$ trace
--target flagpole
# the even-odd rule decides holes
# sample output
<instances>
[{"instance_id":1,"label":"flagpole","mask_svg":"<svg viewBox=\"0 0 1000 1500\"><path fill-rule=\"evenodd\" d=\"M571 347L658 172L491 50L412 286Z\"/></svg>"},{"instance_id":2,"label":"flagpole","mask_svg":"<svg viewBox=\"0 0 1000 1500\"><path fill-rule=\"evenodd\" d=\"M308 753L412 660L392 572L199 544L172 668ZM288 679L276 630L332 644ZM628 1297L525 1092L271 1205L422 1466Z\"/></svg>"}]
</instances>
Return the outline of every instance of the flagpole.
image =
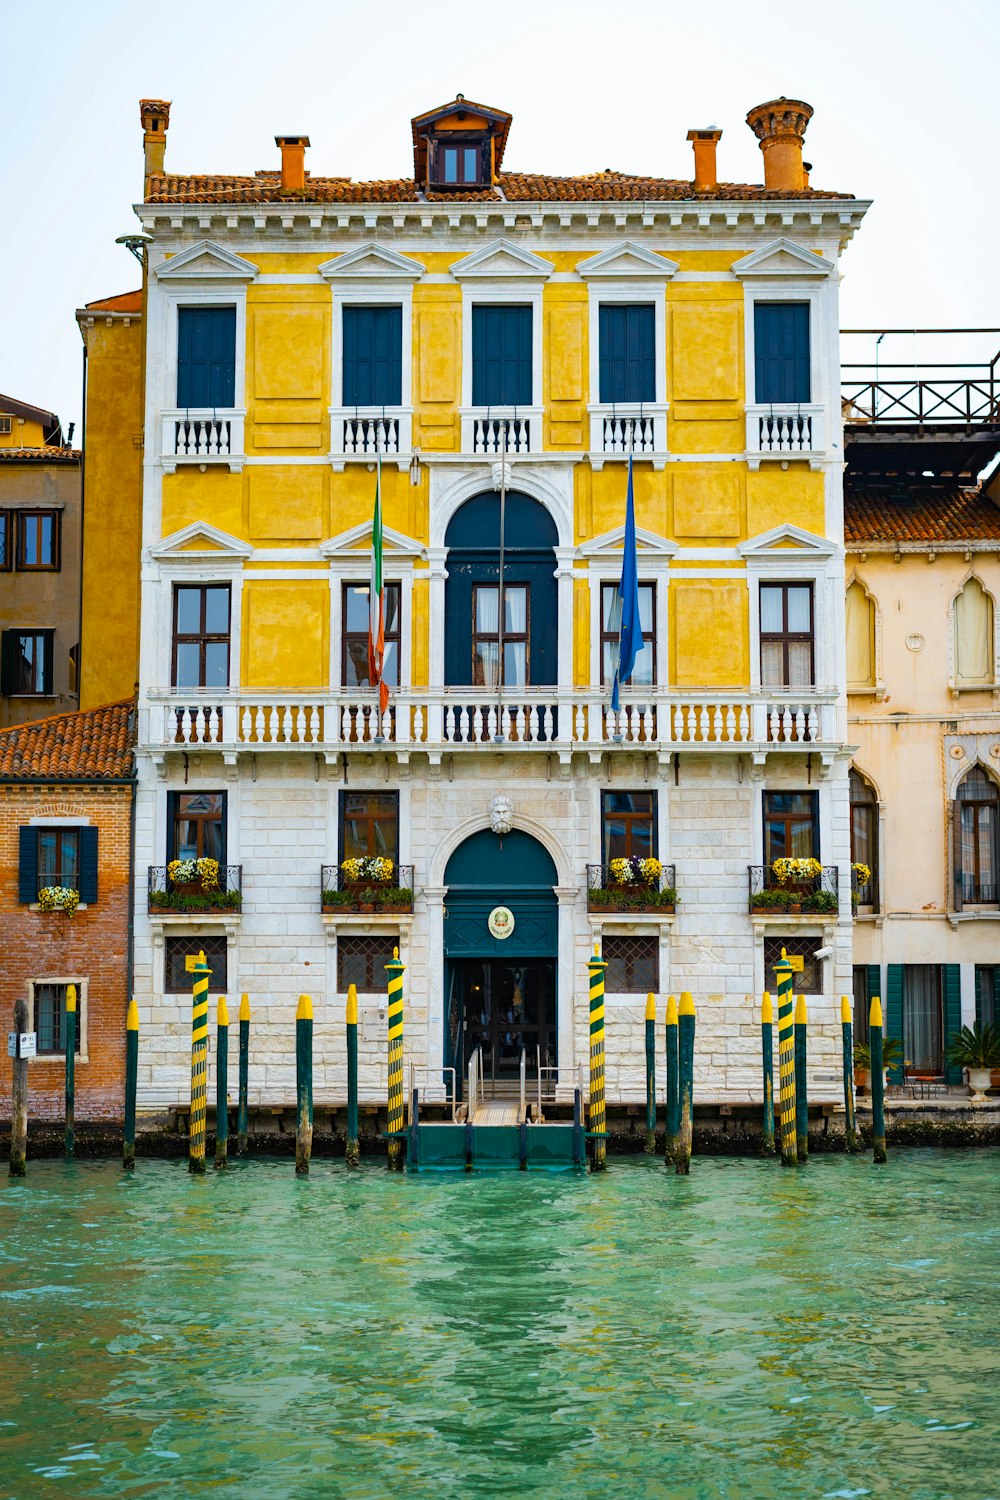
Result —
<instances>
[{"instance_id":1,"label":"flagpole","mask_svg":"<svg viewBox=\"0 0 1000 1500\"><path fill-rule=\"evenodd\" d=\"M505 564L505 512L506 488L507 419L500 419L499 426L503 436L503 447L501 451L500 476L499 549L498 628L497 730L495 739L499 741L504 738L502 729L504 670L504 643L503 639L505 612L504 568Z\"/></svg>"}]
</instances>

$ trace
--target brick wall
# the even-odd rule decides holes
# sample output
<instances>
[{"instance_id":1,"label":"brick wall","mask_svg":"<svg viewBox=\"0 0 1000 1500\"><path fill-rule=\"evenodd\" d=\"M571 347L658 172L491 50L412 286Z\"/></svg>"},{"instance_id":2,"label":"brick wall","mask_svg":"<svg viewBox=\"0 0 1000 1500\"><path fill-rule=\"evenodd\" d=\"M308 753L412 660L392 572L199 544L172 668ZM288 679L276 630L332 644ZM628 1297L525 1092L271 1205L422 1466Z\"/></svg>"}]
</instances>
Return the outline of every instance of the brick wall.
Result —
<instances>
[{"instance_id":1,"label":"brick wall","mask_svg":"<svg viewBox=\"0 0 1000 1500\"><path fill-rule=\"evenodd\" d=\"M75 1067L77 1121L121 1118L124 1100L124 1050L129 912L129 831L131 788L127 786L32 787L7 784L0 787L0 1007L6 1032L12 1029L15 997L27 994L27 981L79 976L88 980L86 1023L87 1057ZM18 903L19 828L35 819L78 819L98 828L98 902L70 918L61 912L43 913ZM63 1109L64 1062L61 1056L29 1063L29 1119L60 1117ZM10 1118L11 1067L4 1047L0 1056L0 1117Z\"/></svg>"}]
</instances>

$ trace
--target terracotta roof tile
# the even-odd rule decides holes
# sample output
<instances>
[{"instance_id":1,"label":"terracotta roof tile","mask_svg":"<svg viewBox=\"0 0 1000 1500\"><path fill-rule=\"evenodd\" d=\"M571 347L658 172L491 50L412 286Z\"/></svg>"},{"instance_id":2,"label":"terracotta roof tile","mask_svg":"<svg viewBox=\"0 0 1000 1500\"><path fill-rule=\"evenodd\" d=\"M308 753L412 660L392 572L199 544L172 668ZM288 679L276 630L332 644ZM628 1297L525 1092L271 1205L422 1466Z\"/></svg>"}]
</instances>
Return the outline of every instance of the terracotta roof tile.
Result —
<instances>
[{"instance_id":1,"label":"terracotta roof tile","mask_svg":"<svg viewBox=\"0 0 1000 1500\"><path fill-rule=\"evenodd\" d=\"M133 753L136 737L134 703L130 699L93 709L58 715L0 731L0 781L11 782L27 781L57 783L63 780L90 779L116 781L130 779L133 773Z\"/></svg>"},{"instance_id":2,"label":"terracotta roof tile","mask_svg":"<svg viewBox=\"0 0 1000 1500\"><path fill-rule=\"evenodd\" d=\"M100 311L141 312L142 304L142 289L132 291L85 303L85 311Z\"/></svg>"},{"instance_id":3,"label":"terracotta roof tile","mask_svg":"<svg viewBox=\"0 0 1000 1500\"><path fill-rule=\"evenodd\" d=\"M1000 509L980 490L907 485L905 495L893 495L883 490L853 485L845 495L845 540L848 547L862 543L895 542L908 543L986 541L1000 545Z\"/></svg>"},{"instance_id":4,"label":"terracotta roof tile","mask_svg":"<svg viewBox=\"0 0 1000 1500\"><path fill-rule=\"evenodd\" d=\"M13 463L64 464L79 464L81 457L81 451L70 447L50 445L51 446L0 448L0 462Z\"/></svg>"}]
</instances>

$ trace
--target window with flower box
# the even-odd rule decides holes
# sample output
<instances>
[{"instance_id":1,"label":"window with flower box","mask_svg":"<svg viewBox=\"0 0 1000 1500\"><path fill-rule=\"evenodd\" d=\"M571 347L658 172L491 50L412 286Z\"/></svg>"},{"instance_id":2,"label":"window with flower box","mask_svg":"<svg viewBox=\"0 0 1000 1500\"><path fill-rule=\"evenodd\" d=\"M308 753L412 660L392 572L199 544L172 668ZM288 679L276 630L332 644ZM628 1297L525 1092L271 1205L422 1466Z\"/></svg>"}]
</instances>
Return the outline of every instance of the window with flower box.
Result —
<instances>
[{"instance_id":1,"label":"window with flower box","mask_svg":"<svg viewBox=\"0 0 1000 1500\"><path fill-rule=\"evenodd\" d=\"M359 791L340 793L340 861L378 856L397 862L399 834L399 792L381 792Z\"/></svg>"},{"instance_id":2,"label":"window with flower box","mask_svg":"<svg viewBox=\"0 0 1000 1500\"><path fill-rule=\"evenodd\" d=\"M212 791L168 792L168 838L167 861L181 860L214 859L221 865L226 864L226 793Z\"/></svg>"},{"instance_id":3,"label":"window with flower box","mask_svg":"<svg viewBox=\"0 0 1000 1500\"><path fill-rule=\"evenodd\" d=\"M42 889L76 890L81 904L92 905L98 900L98 828L88 826L70 827L57 824L45 825L23 825L19 831L19 900L21 904L37 904Z\"/></svg>"}]
</instances>

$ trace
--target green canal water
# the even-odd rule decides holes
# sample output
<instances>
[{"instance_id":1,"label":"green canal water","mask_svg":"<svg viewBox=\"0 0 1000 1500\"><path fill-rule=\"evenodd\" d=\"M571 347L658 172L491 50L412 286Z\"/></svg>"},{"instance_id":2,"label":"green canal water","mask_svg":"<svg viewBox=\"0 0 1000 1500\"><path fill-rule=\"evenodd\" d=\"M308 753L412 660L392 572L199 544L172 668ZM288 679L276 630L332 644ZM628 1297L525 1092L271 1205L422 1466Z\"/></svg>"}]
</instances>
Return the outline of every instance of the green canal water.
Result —
<instances>
[{"instance_id":1,"label":"green canal water","mask_svg":"<svg viewBox=\"0 0 1000 1500\"><path fill-rule=\"evenodd\" d=\"M375 1163L350 1176L341 1163L315 1161L309 1180L295 1180L290 1161L256 1161L193 1180L182 1163L141 1161L133 1178L112 1164L30 1162L27 1181L0 1186L0 1500L46 1497L383 1497L520 1496L755 1500L806 1497L1000 1498L1000 1150L972 1152L898 1151L881 1171L864 1159L816 1158L797 1172L754 1161L697 1159L686 1181L649 1159L612 1159L606 1176L529 1174L393 1177Z\"/></svg>"}]
</instances>

